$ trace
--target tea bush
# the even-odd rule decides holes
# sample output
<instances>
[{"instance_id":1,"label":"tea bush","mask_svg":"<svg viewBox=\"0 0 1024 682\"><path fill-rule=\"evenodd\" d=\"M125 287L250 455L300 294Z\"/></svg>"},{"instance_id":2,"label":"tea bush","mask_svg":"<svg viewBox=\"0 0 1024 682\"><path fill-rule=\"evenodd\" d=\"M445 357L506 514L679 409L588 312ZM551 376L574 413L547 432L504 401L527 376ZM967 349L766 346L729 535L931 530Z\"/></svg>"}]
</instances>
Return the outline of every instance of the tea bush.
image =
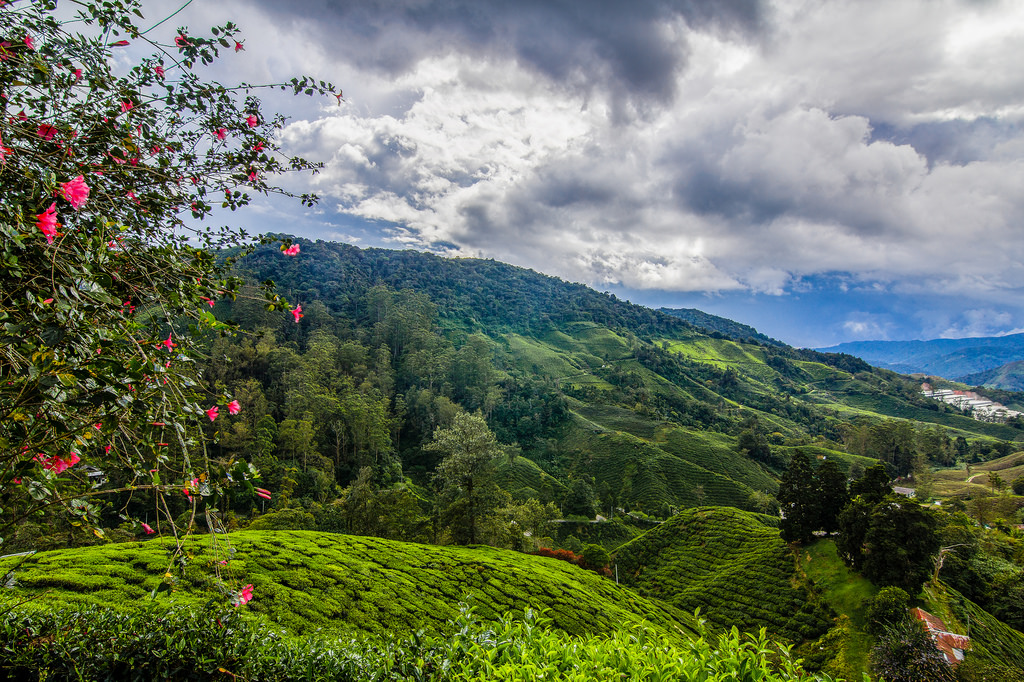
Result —
<instances>
[{"instance_id":1,"label":"tea bush","mask_svg":"<svg viewBox=\"0 0 1024 682\"><path fill-rule=\"evenodd\" d=\"M256 627L229 614L183 609L137 609L127 613L96 606L48 611L23 607L8 612L0 622L0 680L305 680L309 681L460 680L599 680L780 682L794 680L833 680L827 676L808 676L786 648L775 645L764 634L744 635L734 629L715 637L705 634L681 644L646 632L642 627L623 628L607 636L573 637L549 628L550 621L527 610L522 619L506 617L494 624L482 624L464 604L452 625L454 636L442 637L422 634L359 639L312 636L295 638L275 629Z\"/></svg>"}]
</instances>

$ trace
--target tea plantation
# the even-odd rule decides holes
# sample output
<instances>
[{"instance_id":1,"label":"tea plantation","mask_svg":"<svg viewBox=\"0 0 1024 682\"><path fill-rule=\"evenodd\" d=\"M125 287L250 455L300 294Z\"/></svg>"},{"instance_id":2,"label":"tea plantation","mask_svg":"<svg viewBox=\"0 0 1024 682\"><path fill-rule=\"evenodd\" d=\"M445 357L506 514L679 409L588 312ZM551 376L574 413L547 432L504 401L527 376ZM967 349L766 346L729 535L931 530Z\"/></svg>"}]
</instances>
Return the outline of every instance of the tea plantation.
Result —
<instances>
[{"instance_id":1,"label":"tea plantation","mask_svg":"<svg viewBox=\"0 0 1024 682\"><path fill-rule=\"evenodd\" d=\"M320 630L349 634L409 634L421 629L441 633L458 614L458 603L470 602L483 620L493 621L505 614L522 615L527 607L545 611L555 629L574 635L608 633L630 623L678 639L695 630L692 616L669 605L646 599L606 578L558 560L487 547L430 546L372 538L302 531L244 531L222 538L216 550L207 539L194 538L187 542L189 557L171 596L157 596L164 603L199 606L217 594L216 573L235 586L254 585L254 595L243 611L297 634ZM149 600L168 568L169 541L158 540L38 553L17 568L15 597L35 597L46 606L91 604L124 607ZM9 571L21 558L0 559L0 574Z\"/></svg>"},{"instance_id":2,"label":"tea plantation","mask_svg":"<svg viewBox=\"0 0 1024 682\"><path fill-rule=\"evenodd\" d=\"M704 507L684 511L658 527L623 545L614 555L621 577L643 594L666 601L687 613L699 607L712 624L724 628L735 626L749 632L765 626L770 634L796 642L815 639L829 630L833 613L809 588L800 584L791 553L772 524L774 519L734 509Z\"/></svg>"}]
</instances>

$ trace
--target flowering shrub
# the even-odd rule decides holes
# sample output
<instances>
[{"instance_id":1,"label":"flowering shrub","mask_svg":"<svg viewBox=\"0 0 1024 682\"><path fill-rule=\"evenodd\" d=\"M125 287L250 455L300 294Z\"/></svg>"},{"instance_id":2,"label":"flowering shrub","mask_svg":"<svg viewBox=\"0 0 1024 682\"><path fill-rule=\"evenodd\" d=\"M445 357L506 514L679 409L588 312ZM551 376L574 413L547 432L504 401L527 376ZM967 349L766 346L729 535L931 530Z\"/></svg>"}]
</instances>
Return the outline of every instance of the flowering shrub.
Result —
<instances>
[{"instance_id":1,"label":"flowering shrub","mask_svg":"<svg viewBox=\"0 0 1024 682\"><path fill-rule=\"evenodd\" d=\"M102 499L112 493L152 495L157 524L172 524L169 497L187 500L194 514L203 500L214 506L230 481L227 469L213 466L205 454L203 420L217 421L221 406L234 416L240 405L228 396L203 394L196 376L197 335L230 330L207 309L219 298L238 296L241 283L213 253L218 248L251 243L243 230L202 226L216 205L233 210L250 202L253 193L283 193L268 181L283 171L315 171L318 165L283 155L274 137L285 119L263 113L253 85L228 86L200 79L195 69L241 48L237 27L229 23L201 37L182 27L164 43L132 23L143 14L138 0L81 1L73 24L57 18L53 0L0 4L0 295L0 540L25 519L58 512L94 534ZM123 73L114 71L114 51L139 44L153 52ZM275 86L310 95L332 93L332 84L299 78ZM261 291L269 309L289 310L269 285ZM316 196L295 197L310 206ZM147 523L138 532L153 532Z\"/></svg>"},{"instance_id":2,"label":"flowering shrub","mask_svg":"<svg viewBox=\"0 0 1024 682\"><path fill-rule=\"evenodd\" d=\"M543 547L536 550L533 554L546 557L553 558L583 567L584 563L583 557L567 549L552 549Z\"/></svg>"}]
</instances>

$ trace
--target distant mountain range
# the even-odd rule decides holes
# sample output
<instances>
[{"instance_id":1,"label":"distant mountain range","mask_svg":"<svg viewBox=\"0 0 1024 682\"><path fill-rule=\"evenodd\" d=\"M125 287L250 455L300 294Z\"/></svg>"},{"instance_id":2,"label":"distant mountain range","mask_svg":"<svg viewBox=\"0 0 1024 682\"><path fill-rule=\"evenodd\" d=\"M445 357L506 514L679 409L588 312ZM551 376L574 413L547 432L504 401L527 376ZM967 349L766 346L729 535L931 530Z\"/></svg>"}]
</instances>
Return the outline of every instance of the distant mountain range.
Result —
<instances>
[{"instance_id":1,"label":"distant mountain range","mask_svg":"<svg viewBox=\"0 0 1024 682\"><path fill-rule=\"evenodd\" d=\"M922 373L960 381L974 385L982 385L1009 390L1020 390L1024 385L1022 361L1024 361L1024 333L995 337L984 337L953 339L937 339L925 341L875 341L851 342L817 350L825 352L839 352L857 356L873 365L906 374Z\"/></svg>"}]
</instances>

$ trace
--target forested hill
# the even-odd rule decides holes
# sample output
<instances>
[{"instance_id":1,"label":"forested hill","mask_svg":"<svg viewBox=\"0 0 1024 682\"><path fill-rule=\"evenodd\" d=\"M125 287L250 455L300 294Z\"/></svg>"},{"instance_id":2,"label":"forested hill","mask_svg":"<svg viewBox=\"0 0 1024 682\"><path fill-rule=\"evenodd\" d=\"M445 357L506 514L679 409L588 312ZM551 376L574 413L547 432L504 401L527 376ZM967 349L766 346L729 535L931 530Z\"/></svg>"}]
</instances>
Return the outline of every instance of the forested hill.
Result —
<instances>
[{"instance_id":1,"label":"forested hill","mask_svg":"<svg viewBox=\"0 0 1024 682\"><path fill-rule=\"evenodd\" d=\"M959 380L972 386L982 386L988 388L994 388L1009 391L1024 391L1024 361L1014 361L992 369L960 377Z\"/></svg>"},{"instance_id":2,"label":"forested hill","mask_svg":"<svg viewBox=\"0 0 1024 682\"><path fill-rule=\"evenodd\" d=\"M950 436L1014 439L1019 432L1008 426L979 423L920 395L920 383L876 368L853 356L792 348L766 338L748 326L707 315L720 330L707 332L671 315L622 301L584 286L491 260L439 257L431 254L297 240L302 252L297 258L285 257L277 247L261 247L239 264L250 280L274 280L291 303L303 306L303 324L245 303L218 306L217 315L231 317L249 331L270 330L275 341L304 357L316 332L371 359L386 345L390 357L385 367L376 360L340 363L342 374L363 366L352 380L357 388L373 374L397 429L394 446L405 470L431 471L434 459L416 454L442 416L421 414L415 428L409 426L416 413L397 414L429 396L445 398L470 411L482 410L501 441L521 447L524 455L564 484L579 473L610 489L609 500L625 485L626 498L646 505L715 503L745 506L751 492L774 490L762 468L777 470L787 460L788 447L824 437L825 452L849 448L857 455L890 457L896 472L907 473L912 447L849 445L842 441L887 418L909 419L950 429ZM276 375L287 371L269 343L252 350L269 355L256 363L268 396L284 395ZM270 411L276 417L302 418L301 410L283 405ZM341 485L356 473L342 464L336 472ZM222 366L212 374L232 383ZM529 488L543 487L535 472Z\"/></svg>"},{"instance_id":3,"label":"forested hill","mask_svg":"<svg viewBox=\"0 0 1024 682\"><path fill-rule=\"evenodd\" d=\"M273 279L280 290L299 303L314 299L323 301L336 313L356 318L360 300L372 286L384 285L393 290L409 289L424 293L437 305L441 326L471 331L540 333L571 321L590 321L610 328L631 330L637 334L665 336L682 340L698 333L692 325L678 318L598 292L586 286L492 260L464 258L451 259L411 250L400 251L372 248L365 249L333 242L305 242L301 243L302 259L283 259L278 250L266 246L244 259L242 267L262 279Z\"/></svg>"},{"instance_id":4,"label":"forested hill","mask_svg":"<svg viewBox=\"0 0 1024 682\"><path fill-rule=\"evenodd\" d=\"M738 340L747 340L782 347L787 345L782 342L761 333L751 326L718 316L707 313L698 309L690 308L675 309L662 307L659 311L684 320L704 330Z\"/></svg>"}]
</instances>

